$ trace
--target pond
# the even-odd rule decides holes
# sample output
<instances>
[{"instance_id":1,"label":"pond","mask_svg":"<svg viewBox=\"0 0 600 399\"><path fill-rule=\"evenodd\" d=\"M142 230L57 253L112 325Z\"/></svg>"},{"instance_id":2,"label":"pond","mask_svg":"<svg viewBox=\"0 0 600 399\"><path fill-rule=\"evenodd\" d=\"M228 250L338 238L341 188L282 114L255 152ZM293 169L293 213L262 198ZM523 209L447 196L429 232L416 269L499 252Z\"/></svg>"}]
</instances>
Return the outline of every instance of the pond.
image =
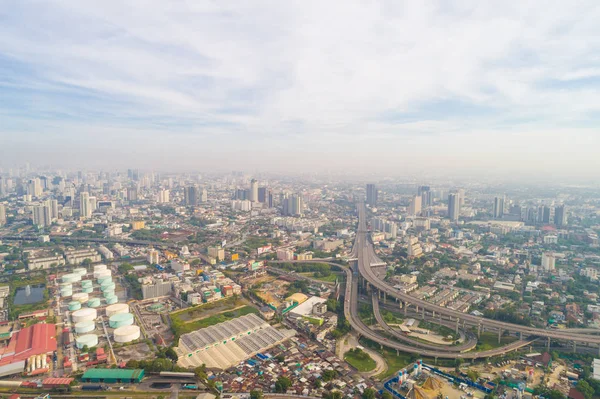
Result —
<instances>
[{"instance_id":1,"label":"pond","mask_svg":"<svg viewBox=\"0 0 600 399\"><path fill-rule=\"evenodd\" d=\"M38 285L29 285L25 287L21 287L16 289L14 300L14 305L24 305L36 303L42 301L44 298L44 294L46 287L43 283Z\"/></svg>"}]
</instances>

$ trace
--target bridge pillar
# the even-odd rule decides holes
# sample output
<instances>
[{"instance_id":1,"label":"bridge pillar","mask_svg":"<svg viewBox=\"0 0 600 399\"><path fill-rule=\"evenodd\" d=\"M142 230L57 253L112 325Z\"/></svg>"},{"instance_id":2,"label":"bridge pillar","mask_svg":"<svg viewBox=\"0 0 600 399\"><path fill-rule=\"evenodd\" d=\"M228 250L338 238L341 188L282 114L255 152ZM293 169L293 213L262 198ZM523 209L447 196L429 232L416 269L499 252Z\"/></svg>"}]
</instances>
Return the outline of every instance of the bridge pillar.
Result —
<instances>
[{"instance_id":1,"label":"bridge pillar","mask_svg":"<svg viewBox=\"0 0 600 399\"><path fill-rule=\"evenodd\" d=\"M418 315L419 309L418 305L414 306L416 307L416 312Z\"/></svg>"},{"instance_id":2,"label":"bridge pillar","mask_svg":"<svg viewBox=\"0 0 600 399\"><path fill-rule=\"evenodd\" d=\"M459 324L460 320L458 317L456 320L456 326L455 331L457 335L459 331Z\"/></svg>"},{"instance_id":3,"label":"bridge pillar","mask_svg":"<svg viewBox=\"0 0 600 399\"><path fill-rule=\"evenodd\" d=\"M550 351L551 339L549 336L547 339L547 350Z\"/></svg>"},{"instance_id":4,"label":"bridge pillar","mask_svg":"<svg viewBox=\"0 0 600 399\"><path fill-rule=\"evenodd\" d=\"M397 356L399 356L399 350L397 349L396 348Z\"/></svg>"},{"instance_id":5,"label":"bridge pillar","mask_svg":"<svg viewBox=\"0 0 600 399\"><path fill-rule=\"evenodd\" d=\"M433 310L432 313L432 319L436 318L435 317L435 310Z\"/></svg>"},{"instance_id":6,"label":"bridge pillar","mask_svg":"<svg viewBox=\"0 0 600 399\"><path fill-rule=\"evenodd\" d=\"M499 328L498 331L498 341L499 345L501 343L501 339L502 329Z\"/></svg>"},{"instance_id":7,"label":"bridge pillar","mask_svg":"<svg viewBox=\"0 0 600 399\"><path fill-rule=\"evenodd\" d=\"M384 305L387 301L387 295L384 291L383 295Z\"/></svg>"},{"instance_id":8,"label":"bridge pillar","mask_svg":"<svg viewBox=\"0 0 600 399\"><path fill-rule=\"evenodd\" d=\"M424 321L425 319L425 309L423 306L422 315Z\"/></svg>"},{"instance_id":9,"label":"bridge pillar","mask_svg":"<svg viewBox=\"0 0 600 399\"><path fill-rule=\"evenodd\" d=\"M577 344L574 340L573 345L573 353L576 353L577 351Z\"/></svg>"},{"instance_id":10,"label":"bridge pillar","mask_svg":"<svg viewBox=\"0 0 600 399\"><path fill-rule=\"evenodd\" d=\"M477 329L477 333L479 339L481 336L481 327L482 327L480 323L479 322Z\"/></svg>"},{"instance_id":11,"label":"bridge pillar","mask_svg":"<svg viewBox=\"0 0 600 399\"><path fill-rule=\"evenodd\" d=\"M522 332L519 332L519 339L522 340Z\"/></svg>"},{"instance_id":12,"label":"bridge pillar","mask_svg":"<svg viewBox=\"0 0 600 399\"><path fill-rule=\"evenodd\" d=\"M404 315L406 318L407 314L407 311L409 304L410 303L406 302L404 304Z\"/></svg>"}]
</instances>

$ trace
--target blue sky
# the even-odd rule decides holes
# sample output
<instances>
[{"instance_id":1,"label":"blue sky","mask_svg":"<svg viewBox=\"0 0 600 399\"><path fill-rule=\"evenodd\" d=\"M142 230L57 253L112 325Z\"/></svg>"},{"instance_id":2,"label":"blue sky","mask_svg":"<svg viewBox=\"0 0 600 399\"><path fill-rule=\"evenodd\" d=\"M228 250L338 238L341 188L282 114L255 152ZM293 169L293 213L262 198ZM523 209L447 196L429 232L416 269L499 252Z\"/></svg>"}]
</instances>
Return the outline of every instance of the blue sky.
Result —
<instances>
[{"instance_id":1,"label":"blue sky","mask_svg":"<svg viewBox=\"0 0 600 399\"><path fill-rule=\"evenodd\" d=\"M600 24L600 7L596 1L549 2L411 1L254 1L250 2L188 1L8 1L0 12L0 165L26 160L35 164L150 167L179 168L208 168L218 164L267 170L276 164L282 169L400 169L408 171L426 156L431 173L450 164L461 170L498 167L507 174L525 169L543 173L552 159L552 168L568 168L571 173L587 173L600 165L595 154L600 147Z\"/></svg>"}]
</instances>

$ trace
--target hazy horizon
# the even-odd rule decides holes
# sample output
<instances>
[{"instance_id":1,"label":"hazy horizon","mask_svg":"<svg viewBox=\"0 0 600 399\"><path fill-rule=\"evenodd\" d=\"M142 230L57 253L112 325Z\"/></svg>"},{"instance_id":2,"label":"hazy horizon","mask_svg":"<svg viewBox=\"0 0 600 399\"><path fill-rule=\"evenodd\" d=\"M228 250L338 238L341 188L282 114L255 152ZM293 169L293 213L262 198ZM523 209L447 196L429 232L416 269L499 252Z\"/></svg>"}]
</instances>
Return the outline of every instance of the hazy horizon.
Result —
<instances>
[{"instance_id":1,"label":"hazy horizon","mask_svg":"<svg viewBox=\"0 0 600 399\"><path fill-rule=\"evenodd\" d=\"M579 181L594 178L599 167L600 132L597 127L600 113L600 26L600 9L595 2L555 3L536 1L516 4L482 3L476 1L423 3L373 2L237 2L231 3L158 1L76 2L58 1L15 1L0 11L0 167L26 163L68 168L143 168L151 170L233 170L289 172L314 171L351 174L469 176L511 179L542 177Z\"/></svg>"}]
</instances>

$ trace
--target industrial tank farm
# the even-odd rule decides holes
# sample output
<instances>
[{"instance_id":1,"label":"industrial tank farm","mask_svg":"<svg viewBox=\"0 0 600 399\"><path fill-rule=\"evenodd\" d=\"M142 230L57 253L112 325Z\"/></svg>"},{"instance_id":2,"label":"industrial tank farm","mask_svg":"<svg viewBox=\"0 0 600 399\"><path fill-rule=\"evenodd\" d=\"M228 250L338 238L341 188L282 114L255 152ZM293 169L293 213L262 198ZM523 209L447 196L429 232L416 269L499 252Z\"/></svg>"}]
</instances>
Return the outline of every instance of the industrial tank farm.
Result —
<instances>
[{"instance_id":1,"label":"industrial tank farm","mask_svg":"<svg viewBox=\"0 0 600 399\"><path fill-rule=\"evenodd\" d=\"M75 324L75 332L78 334L85 334L90 332L94 330L95 328L95 322L90 320L86 320L88 321L82 321Z\"/></svg>"},{"instance_id":2,"label":"industrial tank farm","mask_svg":"<svg viewBox=\"0 0 600 399\"><path fill-rule=\"evenodd\" d=\"M118 304L111 305L106 307L105 311L107 316L109 317L115 314L122 313L129 313L129 305L122 303L116 303Z\"/></svg>"},{"instance_id":3,"label":"industrial tank farm","mask_svg":"<svg viewBox=\"0 0 600 399\"><path fill-rule=\"evenodd\" d=\"M86 334L79 336L76 340L76 344L78 349L82 349L86 346L89 348L93 347L98 345L99 339L98 341L98 336L95 334Z\"/></svg>"},{"instance_id":4,"label":"industrial tank farm","mask_svg":"<svg viewBox=\"0 0 600 399\"><path fill-rule=\"evenodd\" d=\"M118 314L113 314L109 319L109 326L112 328L117 328L132 325L134 321L134 316L130 313L116 313Z\"/></svg>"},{"instance_id":5,"label":"industrial tank farm","mask_svg":"<svg viewBox=\"0 0 600 399\"><path fill-rule=\"evenodd\" d=\"M128 343L140 338L140 327L133 325L128 326L120 327L114 330L114 341L118 343Z\"/></svg>"},{"instance_id":6,"label":"industrial tank farm","mask_svg":"<svg viewBox=\"0 0 600 399\"><path fill-rule=\"evenodd\" d=\"M89 295L86 293L82 292L80 293L76 293L72 295L72 299L75 301L78 301L82 303L82 304L88 301L89 299Z\"/></svg>"},{"instance_id":7,"label":"industrial tank farm","mask_svg":"<svg viewBox=\"0 0 600 399\"><path fill-rule=\"evenodd\" d=\"M98 315L96 309L90 308L82 308L72 313L72 318L74 323L77 323L83 321L92 321L96 319Z\"/></svg>"},{"instance_id":8,"label":"industrial tank farm","mask_svg":"<svg viewBox=\"0 0 600 399\"><path fill-rule=\"evenodd\" d=\"M70 301L68 305L68 310L72 312L76 311L77 310L81 309L81 302L77 301Z\"/></svg>"},{"instance_id":9,"label":"industrial tank farm","mask_svg":"<svg viewBox=\"0 0 600 399\"><path fill-rule=\"evenodd\" d=\"M100 299L98 298L90 298L87 303L88 307L93 308L95 308L100 307L101 303Z\"/></svg>"}]
</instances>

